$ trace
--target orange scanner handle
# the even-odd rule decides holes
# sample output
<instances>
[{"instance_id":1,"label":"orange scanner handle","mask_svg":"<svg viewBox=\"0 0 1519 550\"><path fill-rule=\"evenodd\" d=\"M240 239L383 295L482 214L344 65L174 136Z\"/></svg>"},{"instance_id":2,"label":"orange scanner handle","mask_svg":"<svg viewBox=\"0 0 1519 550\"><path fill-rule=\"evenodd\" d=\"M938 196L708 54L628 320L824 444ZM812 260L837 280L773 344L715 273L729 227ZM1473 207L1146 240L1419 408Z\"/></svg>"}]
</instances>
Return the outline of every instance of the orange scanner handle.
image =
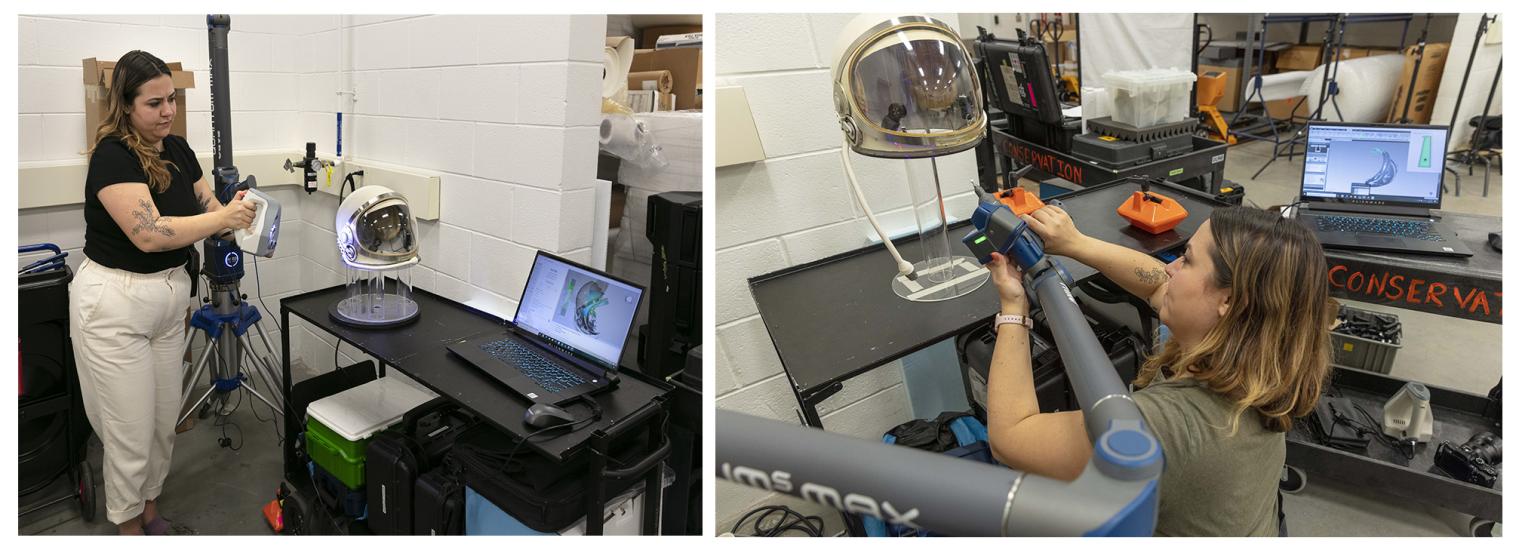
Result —
<instances>
[{"instance_id":1,"label":"orange scanner handle","mask_svg":"<svg viewBox=\"0 0 1519 550\"><path fill-rule=\"evenodd\" d=\"M1013 211L1016 216L1023 216L1044 207L1045 203L1034 194L1020 187L1014 187L1013 189L999 193L997 197L999 201Z\"/></svg>"}]
</instances>

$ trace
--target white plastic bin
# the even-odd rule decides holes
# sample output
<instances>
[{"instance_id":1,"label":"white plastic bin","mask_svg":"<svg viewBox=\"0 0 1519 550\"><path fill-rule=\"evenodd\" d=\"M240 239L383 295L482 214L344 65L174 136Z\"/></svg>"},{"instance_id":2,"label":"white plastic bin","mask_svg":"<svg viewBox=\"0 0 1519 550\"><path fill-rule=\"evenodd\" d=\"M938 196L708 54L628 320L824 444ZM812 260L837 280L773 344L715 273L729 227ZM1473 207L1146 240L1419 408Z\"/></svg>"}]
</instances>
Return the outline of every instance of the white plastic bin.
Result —
<instances>
[{"instance_id":1,"label":"white plastic bin","mask_svg":"<svg viewBox=\"0 0 1519 550\"><path fill-rule=\"evenodd\" d=\"M1107 72L1103 77L1109 92L1113 121L1141 128L1178 122L1188 117L1191 90L1196 80L1196 73L1175 68Z\"/></svg>"}]
</instances>

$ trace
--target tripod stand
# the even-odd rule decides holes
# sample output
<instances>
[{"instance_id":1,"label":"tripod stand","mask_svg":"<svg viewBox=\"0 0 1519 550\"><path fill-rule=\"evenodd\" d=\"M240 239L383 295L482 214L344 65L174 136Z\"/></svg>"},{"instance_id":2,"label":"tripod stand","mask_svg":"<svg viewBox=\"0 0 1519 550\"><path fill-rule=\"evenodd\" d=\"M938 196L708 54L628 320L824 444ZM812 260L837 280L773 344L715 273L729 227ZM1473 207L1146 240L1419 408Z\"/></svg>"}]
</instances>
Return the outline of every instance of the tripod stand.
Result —
<instances>
[{"instance_id":1,"label":"tripod stand","mask_svg":"<svg viewBox=\"0 0 1519 550\"><path fill-rule=\"evenodd\" d=\"M203 300L204 305L191 316L191 327L206 333L207 343L196 364L186 369L182 384L181 415L175 424L183 423L197 408L218 406L220 411L226 411L227 400L234 391L245 390L283 416L284 404L280 381L271 358L276 356L266 335L257 323L263 318L257 307L247 303L245 294L240 294L238 283L214 283L214 275L209 275L211 292ZM195 387L209 366L211 384L189 408L185 408ZM259 378L258 382L271 395L267 397L250 384L248 373L243 370L244 361L251 366L251 373ZM263 346L262 350L255 348L252 336L256 335ZM195 340L191 336L186 343L186 355Z\"/></svg>"},{"instance_id":2,"label":"tripod stand","mask_svg":"<svg viewBox=\"0 0 1519 550\"><path fill-rule=\"evenodd\" d=\"M234 240L213 236L203 241L204 275L210 285L201 307L192 316L190 326L207 334L207 345L195 364L186 368L183 374L181 412L176 424L181 424L201 405L219 404L223 415L231 413L226 409L227 398L236 390L245 390L283 416L285 398L281 393L283 385L271 357L278 357L258 323L262 316L258 309L246 301L247 295L240 292L239 282L243 276L243 251ZM212 186L223 205L232 200L239 191L256 187L256 179L251 176L240 182L238 170L232 163L227 46L230 18L226 15L208 15L207 19L211 62L211 103L214 168L212 172ZM212 384L189 408L185 407L202 374L210 370ZM253 375L260 377L268 398L254 388L244 368L246 359ZM258 336L266 356L257 352L249 335L250 331ZM189 353L194 338L187 338L185 356Z\"/></svg>"}]
</instances>

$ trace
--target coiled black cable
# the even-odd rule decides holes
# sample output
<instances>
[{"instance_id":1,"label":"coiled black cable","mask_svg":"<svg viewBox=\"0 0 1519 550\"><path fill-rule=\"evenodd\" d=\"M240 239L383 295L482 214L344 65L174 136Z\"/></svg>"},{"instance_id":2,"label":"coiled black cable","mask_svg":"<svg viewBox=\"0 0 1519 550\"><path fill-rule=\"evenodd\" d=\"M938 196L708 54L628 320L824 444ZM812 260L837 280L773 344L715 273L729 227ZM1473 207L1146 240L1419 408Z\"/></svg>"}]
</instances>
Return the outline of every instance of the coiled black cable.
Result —
<instances>
[{"instance_id":1,"label":"coiled black cable","mask_svg":"<svg viewBox=\"0 0 1519 550\"><path fill-rule=\"evenodd\" d=\"M747 513L736 522L731 530L735 535L748 536L771 537L783 536L786 532L797 531L812 537L823 537L824 520L817 516L806 516L784 505L770 505L754 509ZM748 535L741 535L740 528L753 517L753 532ZM767 520L775 516L775 522L766 526Z\"/></svg>"}]
</instances>

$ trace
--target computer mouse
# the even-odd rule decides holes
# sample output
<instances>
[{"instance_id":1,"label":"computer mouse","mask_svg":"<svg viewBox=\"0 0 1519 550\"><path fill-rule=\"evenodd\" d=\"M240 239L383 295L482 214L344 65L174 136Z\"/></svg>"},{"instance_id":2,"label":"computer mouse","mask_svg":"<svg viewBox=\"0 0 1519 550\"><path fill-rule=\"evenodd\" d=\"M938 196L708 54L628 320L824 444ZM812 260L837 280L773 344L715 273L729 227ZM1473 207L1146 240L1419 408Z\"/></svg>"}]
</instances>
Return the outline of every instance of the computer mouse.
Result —
<instances>
[{"instance_id":1,"label":"computer mouse","mask_svg":"<svg viewBox=\"0 0 1519 550\"><path fill-rule=\"evenodd\" d=\"M556 406L540 403L535 403L527 409L523 421L530 426L544 428L566 424L575 421L574 417L568 412Z\"/></svg>"},{"instance_id":2,"label":"computer mouse","mask_svg":"<svg viewBox=\"0 0 1519 550\"><path fill-rule=\"evenodd\" d=\"M1501 253L1502 249L1502 232L1491 232L1489 235L1488 243L1494 250Z\"/></svg>"}]
</instances>

